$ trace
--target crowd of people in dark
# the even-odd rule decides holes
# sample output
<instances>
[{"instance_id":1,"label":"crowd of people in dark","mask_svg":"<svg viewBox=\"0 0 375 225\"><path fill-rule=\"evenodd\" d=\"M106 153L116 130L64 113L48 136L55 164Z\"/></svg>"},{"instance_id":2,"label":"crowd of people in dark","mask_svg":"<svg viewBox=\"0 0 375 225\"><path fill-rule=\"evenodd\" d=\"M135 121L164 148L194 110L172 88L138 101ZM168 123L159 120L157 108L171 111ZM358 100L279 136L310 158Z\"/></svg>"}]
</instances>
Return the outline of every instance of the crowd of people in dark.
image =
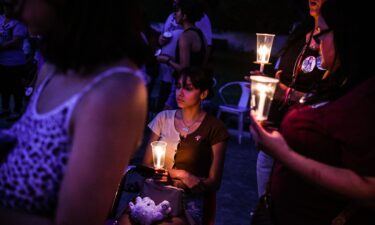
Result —
<instances>
[{"instance_id":1,"label":"crowd of people in dark","mask_svg":"<svg viewBox=\"0 0 375 225\"><path fill-rule=\"evenodd\" d=\"M1 117L12 124L0 130L0 224L80 225L127 224L215 224L216 195L222 179L229 135L227 126L207 110L202 103L214 95L214 83L212 57L212 29L205 2L201 0L172 0L173 10L167 18L161 31L154 30L146 20L141 3L133 0L2 0L0 20L0 73ZM248 222L253 225L375 225L375 149L372 144L375 136L372 130L375 124L375 80L369 59L364 57L374 51L369 40L367 17L368 1L349 2L337 0L308 0L310 11L305 20L295 24L284 47L280 51L274 74L265 74L260 71L251 71L245 80L255 75L276 77L279 81L268 121L259 121L251 111L249 131L259 151L257 170L259 202ZM142 186L150 183L164 192L180 193L184 199L168 198L169 202L154 202L156 206L150 214L134 212L134 207L145 195L153 199L152 192L146 193ZM143 140L147 129L150 134L141 164L128 166ZM167 143L162 167L155 167L156 149L150 147L156 140ZM156 102L151 104L150 94L156 85L160 87ZM137 175L135 183L127 173L132 167ZM124 184L139 188L129 192L123 188ZM179 211L169 207L182 205ZM150 210L150 203L140 209ZM154 213L167 212L156 217Z\"/></svg>"}]
</instances>

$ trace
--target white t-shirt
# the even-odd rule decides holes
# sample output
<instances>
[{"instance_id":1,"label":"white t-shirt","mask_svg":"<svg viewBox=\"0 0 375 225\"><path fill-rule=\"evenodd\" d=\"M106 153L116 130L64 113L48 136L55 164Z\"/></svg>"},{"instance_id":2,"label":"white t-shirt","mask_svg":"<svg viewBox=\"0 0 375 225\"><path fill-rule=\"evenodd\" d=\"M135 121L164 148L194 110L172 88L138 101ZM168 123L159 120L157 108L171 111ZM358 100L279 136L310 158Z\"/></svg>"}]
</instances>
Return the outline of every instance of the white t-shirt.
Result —
<instances>
[{"instance_id":1,"label":"white t-shirt","mask_svg":"<svg viewBox=\"0 0 375 225\"><path fill-rule=\"evenodd\" d=\"M169 169L173 167L174 161L174 157L177 147L178 144L180 140L179 132L177 131L175 127L174 122L176 111L177 110L166 110L159 113L158 113L156 117L148 124L148 126L152 131L154 133L159 136L160 136L160 140L163 141L167 142L167 146L165 160L165 168Z\"/></svg>"}]
</instances>

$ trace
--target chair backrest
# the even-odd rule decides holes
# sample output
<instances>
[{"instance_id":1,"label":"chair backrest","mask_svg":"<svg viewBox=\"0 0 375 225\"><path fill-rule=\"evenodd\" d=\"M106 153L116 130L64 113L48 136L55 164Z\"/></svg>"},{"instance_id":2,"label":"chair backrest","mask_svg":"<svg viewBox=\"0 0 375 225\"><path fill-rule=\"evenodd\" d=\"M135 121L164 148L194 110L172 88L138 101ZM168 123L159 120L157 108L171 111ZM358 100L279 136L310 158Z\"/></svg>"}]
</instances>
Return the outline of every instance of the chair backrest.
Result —
<instances>
[{"instance_id":1,"label":"chair backrest","mask_svg":"<svg viewBox=\"0 0 375 225\"><path fill-rule=\"evenodd\" d=\"M224 90L229 87L238 86L241 88L241 92L240 96L236 105L239 107L244 108L246 108L249 104L250 90L249 86L249 82L241 81L232 81L234 82L229 82L225 84L219 88L219 95L224 104L228 104L228 102L224 95Z\"/></svg>"}]
</instances>

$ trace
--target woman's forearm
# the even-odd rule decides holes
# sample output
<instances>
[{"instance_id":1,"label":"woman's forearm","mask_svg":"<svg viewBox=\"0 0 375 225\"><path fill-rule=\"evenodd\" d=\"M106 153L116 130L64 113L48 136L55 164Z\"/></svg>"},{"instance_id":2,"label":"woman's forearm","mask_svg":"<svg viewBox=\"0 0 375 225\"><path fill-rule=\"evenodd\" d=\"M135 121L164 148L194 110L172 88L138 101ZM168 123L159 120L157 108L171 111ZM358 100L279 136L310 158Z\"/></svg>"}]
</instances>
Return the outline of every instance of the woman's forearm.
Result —
<instances>
[{"instance_id":1,"label":"woman's forearm","mask_svg":"<svg viewBox=\"0 0 375 225\"><path fill-rule=\"evenodd\" d=\"M289 149L288 151L280 151L276 158L283 164L313 183L337 194L345 198L348 198L375 209L375 177L369 177L361 176L351 170L343 168L340 168L325 164L301 155Z\"/></svg>"}]
</instances>

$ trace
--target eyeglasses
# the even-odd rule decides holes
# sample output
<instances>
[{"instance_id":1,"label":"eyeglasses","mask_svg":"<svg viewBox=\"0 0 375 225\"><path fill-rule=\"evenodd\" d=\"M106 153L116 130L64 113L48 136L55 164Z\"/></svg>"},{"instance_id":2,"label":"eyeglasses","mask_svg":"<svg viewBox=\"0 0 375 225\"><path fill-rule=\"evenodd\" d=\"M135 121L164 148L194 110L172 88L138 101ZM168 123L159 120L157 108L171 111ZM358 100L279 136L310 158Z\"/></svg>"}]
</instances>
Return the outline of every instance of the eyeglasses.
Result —
<instances>
[{"instance_id":1,"label":"eyeglasses","mask_svg":"<svg viewBox=\"0 0 375 225\"><path fill-rule=\"evenodd\" d=\"M320 44L321 40L322 40L322 36L330 32L331 30L332 32L332 29L328 29L330 28L320 31L318 34L313 35L313 37L314 41L318 44Z\"/></svg>"}]
</instances>

